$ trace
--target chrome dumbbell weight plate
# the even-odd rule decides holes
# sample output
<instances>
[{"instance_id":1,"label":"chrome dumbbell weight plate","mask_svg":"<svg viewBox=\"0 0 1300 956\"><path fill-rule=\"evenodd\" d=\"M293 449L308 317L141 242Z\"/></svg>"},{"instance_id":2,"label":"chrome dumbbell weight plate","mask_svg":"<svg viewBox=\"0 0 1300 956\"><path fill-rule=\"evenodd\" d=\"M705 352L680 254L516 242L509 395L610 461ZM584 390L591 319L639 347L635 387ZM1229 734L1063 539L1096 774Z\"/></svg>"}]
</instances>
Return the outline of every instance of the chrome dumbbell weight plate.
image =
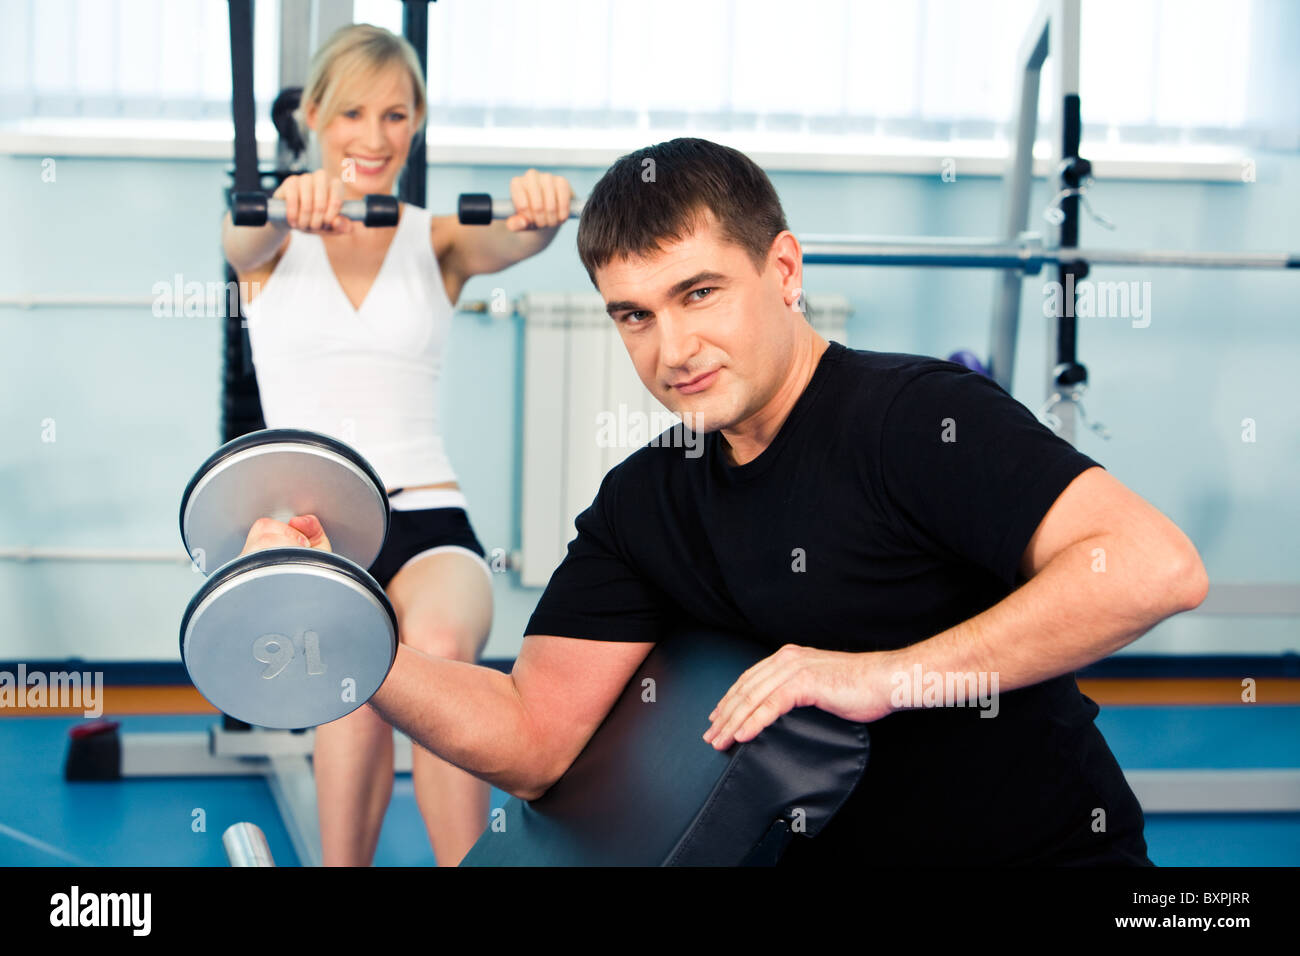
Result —
<instances>
[{"instance_id":1,"label":"chrome dumbbell weight plate","mask_svg":"<svg viewBox=\"0 0 1300 956\"><path fill-rule=\"evenodd\" d=\"M227 443L212 454L196 472L183 494L180 511L181 534L188 553L207 574L241 554L248 532L257 519L268 516L284 522L297 515L316 514L330 540L332 551L367 569L377 557L387 533L389 510L385 488L374 469L353 448L319 433L292 429L273 429L254 432Z\"/></svg>"},{"instance_id":2,"label":"chrome dumbbell weight plate","mask_svg":"<svg viewBox=\"0 0 1300 956\"><path fill-rule=\"evenodd\" d=\"M221 567L190 601L180 627L181 656L198 691L222 712L253 725L281 729L307 728L341 718L364 704L382 684L395 659L398 631L395 613L381 587L369 574L336 555L311 549L286 548L250 553Z\"/></svg>"}]
</instances>

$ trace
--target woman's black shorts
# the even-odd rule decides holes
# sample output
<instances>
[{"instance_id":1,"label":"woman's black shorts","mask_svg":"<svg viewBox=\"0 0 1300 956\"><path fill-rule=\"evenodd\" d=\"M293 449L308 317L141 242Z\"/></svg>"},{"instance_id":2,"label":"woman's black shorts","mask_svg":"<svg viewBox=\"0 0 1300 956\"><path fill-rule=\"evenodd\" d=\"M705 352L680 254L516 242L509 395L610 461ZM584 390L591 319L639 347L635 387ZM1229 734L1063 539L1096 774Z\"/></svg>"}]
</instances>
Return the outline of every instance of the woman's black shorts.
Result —
<instances>
[{"instance_id":1,"label":"woman's black shorts","mask_svg":"<svg viewBox=\"0 0 1300 956\"><path fill-rule=\"evenodd\" d=\"M485 552L472 527L464 509L457 507L446 507L420 510L391 510L388 533L381 551L368 571L382 587L386 588L392 579L405 564L414 558L434 549L457 548L471 552L481 560L485 559Z\"/></svg>"}]
</instances>

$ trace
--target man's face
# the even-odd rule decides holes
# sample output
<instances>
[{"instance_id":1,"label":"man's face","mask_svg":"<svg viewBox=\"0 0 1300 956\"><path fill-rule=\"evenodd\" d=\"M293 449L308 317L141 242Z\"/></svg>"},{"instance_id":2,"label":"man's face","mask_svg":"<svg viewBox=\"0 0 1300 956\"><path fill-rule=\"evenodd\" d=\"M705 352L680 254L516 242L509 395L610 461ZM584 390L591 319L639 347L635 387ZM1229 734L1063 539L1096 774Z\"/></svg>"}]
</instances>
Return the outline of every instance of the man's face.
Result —
<instances>
[{"instance_id":1,"label":"man's face","mask_svg":"<svg viewBox=\"0 0 1300 956\"><path fill-rule=\"evenodd\" d=\"M794 357L797 325L789 304L797 295L802 273L797 244L788 232L777 237L761 273L741 247L722 239L711 214L694 233L643 259L616 259L597 270L596 282L642 382L659 401L699 433L740 426L773 399Z\"/></svg>"}]
</instances>

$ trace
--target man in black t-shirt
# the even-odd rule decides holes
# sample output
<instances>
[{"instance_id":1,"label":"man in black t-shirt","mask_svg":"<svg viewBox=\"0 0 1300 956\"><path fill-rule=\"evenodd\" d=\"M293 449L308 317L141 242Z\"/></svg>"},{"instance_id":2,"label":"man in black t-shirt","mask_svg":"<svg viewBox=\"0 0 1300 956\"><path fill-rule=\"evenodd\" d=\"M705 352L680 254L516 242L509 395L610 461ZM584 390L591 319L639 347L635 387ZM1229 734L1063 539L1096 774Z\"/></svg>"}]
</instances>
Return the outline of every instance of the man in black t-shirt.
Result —
<instances>
[{"instance_id":1,"label":"man in black t-shirt","mask_svg":"<svg viewBox=\"0 0 1300 956\"><path fill-rule=\"evenodd\" d=\"M623 157L591 192L579 228L579 251L647 389L704 438L700 455L678 427L608 472L525 632L586 640L648 649L675 614L752 635L775 652L741 677L715 712L707 740L719 747L746 740L792 706L817 706L851 719L874 721L868 770L848 803L815 841L794 841L785 862L946 863L1147 862L1140 807L1093 721L1098 707L1079 692L1072 672L1128 643L1165 616L1199 603L1207 585L1195 548L1167 519L1046 428L990 379L949 363L915 356L854 351L822 340L799 312L803 280L800 251L765 175L741 154L701 140L677 140ZM919 707L930 675L970 674L990 706ZM604 693L618 689L642 654L624 657Z\"/></svg>"},{"instance_id":2,"label":"man in black t-shirt","mask_svg":"<svg viewBox=\"0 0 1300 956\"><path fill-rule=\"evenodd\" d=\"M1162 514L1050 431L990 379L948 363L919 356L851 350L820 338L802 315L802 254L766 174L739 152L699 139L677 139L625 155L606 172L585 203L578 234L579 253L646 388L692 428L671 430L609 471L534 612L512 674L424 656L402 644L390 676L370 703L384 718L445 759L527 800L543 794L569 767L667 625L681 616L754 636L773 652L740 677L711 715L706 741L719 749L748 739L793 707L812 706L871 725L871 757L851 799L815 840L794 840L783 863L855 862L869 865L1147 863L1141 809L1095 725L1096 705L1078 691L1072 672L1125 646L1162 619L1200 604L1208 585L1192 542Z\"/></svg>"}]
</instances>

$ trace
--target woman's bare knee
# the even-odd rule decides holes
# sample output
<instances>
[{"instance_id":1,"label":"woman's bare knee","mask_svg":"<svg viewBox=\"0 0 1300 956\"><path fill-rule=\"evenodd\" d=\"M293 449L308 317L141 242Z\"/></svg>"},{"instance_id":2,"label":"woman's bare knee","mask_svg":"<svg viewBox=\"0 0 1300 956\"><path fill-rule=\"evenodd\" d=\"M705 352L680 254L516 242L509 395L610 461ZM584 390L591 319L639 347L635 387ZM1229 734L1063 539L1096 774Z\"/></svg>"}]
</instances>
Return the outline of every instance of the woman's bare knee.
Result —
<instances>
[{"instance_id":1,"label":"woman's bare knee","mask_svg":"<svg viewBox=\"0 0 1300 956\"><path fill-rule=\"evenodd\" d=\"M471 663L476 662L481 646L483 636L472 632L469 628L457 625L428 623L423 625L417 624L399 629L399 640L431 656Z\"/></svg>"}]
</instances>

